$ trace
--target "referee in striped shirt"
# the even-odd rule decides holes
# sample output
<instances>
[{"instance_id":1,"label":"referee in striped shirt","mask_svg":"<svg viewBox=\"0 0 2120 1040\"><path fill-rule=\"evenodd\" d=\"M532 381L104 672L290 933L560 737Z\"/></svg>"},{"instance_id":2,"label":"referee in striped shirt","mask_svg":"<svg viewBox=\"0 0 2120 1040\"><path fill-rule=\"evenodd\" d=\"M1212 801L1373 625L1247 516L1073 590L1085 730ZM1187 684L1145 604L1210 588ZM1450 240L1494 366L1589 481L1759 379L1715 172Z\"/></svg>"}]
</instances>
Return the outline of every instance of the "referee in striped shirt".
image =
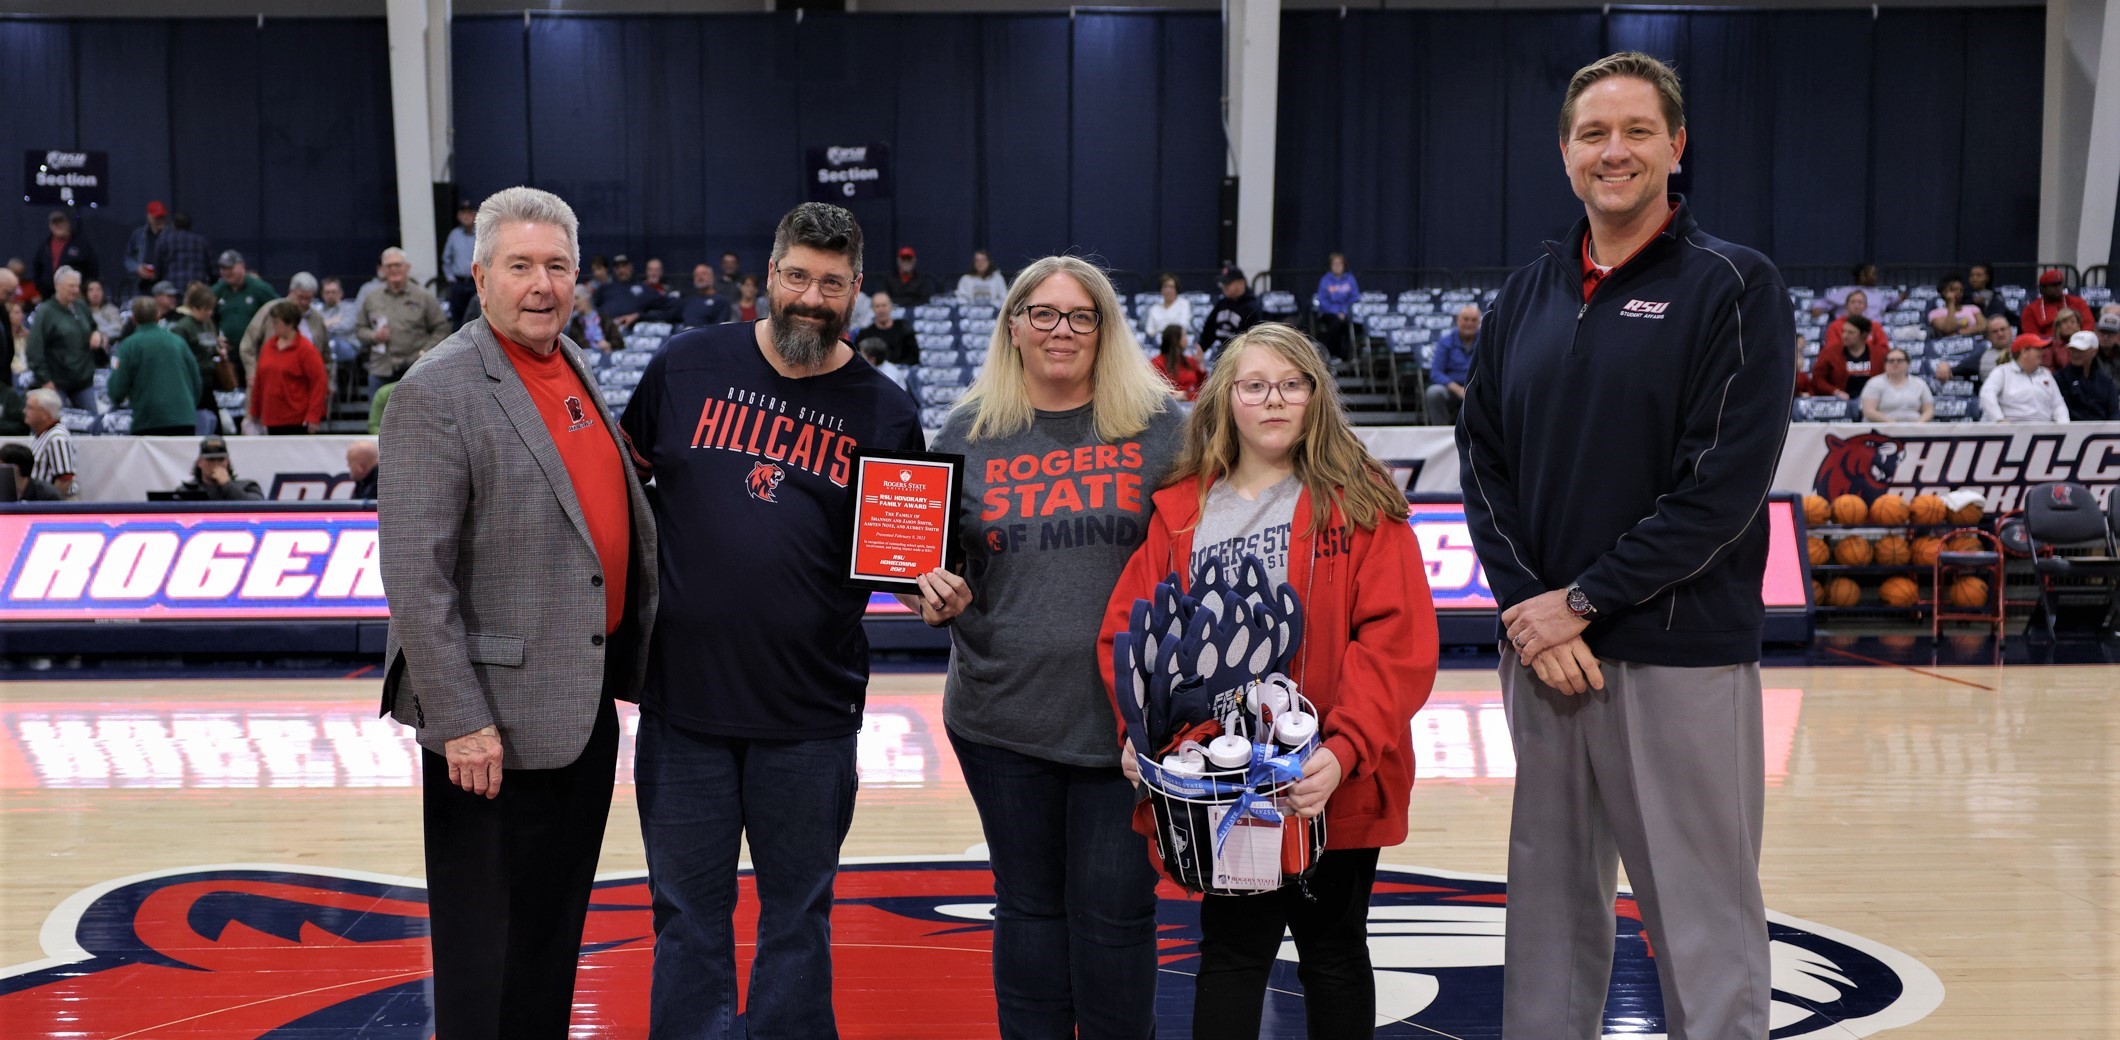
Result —
<instances>
[{"instance_id":1,"label":"referee in striped shirt","mask_svg":"<svg viewBox=\"0 0 2120 1040\"><path fill-rule=\"evenodd\" d=\"M31 479L48 483L68 500L76 497L75 475L75 455L69 432L61 422L62 398L55 390L39 387L28 392L25 403L25 419L33 434L31 445L33 460Z\"/></svg>"}]
</instances>

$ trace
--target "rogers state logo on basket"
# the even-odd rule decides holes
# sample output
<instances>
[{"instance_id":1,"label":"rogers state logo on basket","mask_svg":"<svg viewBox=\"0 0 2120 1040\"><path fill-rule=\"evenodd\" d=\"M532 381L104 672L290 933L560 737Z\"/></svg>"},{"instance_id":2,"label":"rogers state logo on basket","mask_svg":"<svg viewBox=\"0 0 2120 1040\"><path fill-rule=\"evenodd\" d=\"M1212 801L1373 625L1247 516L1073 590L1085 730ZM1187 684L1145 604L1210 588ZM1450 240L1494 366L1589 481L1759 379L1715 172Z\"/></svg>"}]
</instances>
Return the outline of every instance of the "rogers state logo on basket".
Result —
<instances>
[{"instance_id":1,"label":"rogers state logo on basket","mask_svg":"<svg viewBox=\"0 0 2120 1040\"><path fill-rule=\"evenodd\" d=\"M119 879L82 891L53 910L43 931L47 958L0 972L0 1015L12 1034L142 1035L181 1020L186 1038L244 1040L298 1034L412 1040L429 1038L426 890L414 879L286 867L192 867ZM990 976L993 882L983 859L941 857L921 860L847 862L839 876L833 915L837 1019L846 1040L915 1036L928 1040L995 1036ZM1385 866L1379 869L1369 921L1380 1038L1498 1037L1506 886L1497 878ZM1860 937L1770 912L1774 1039L1863 1037L1918 1021L1940 1004L1943 988L1934 973L1907 955ZM582 941L576 1020L603 1038L645 1037L653 935L645 879L635 874L598 881ZM1616 904L1617 954L1605 1036L1664 1033L1650 943L1631 898ZM1159 912L1160 1035L1188 1036L1200 904L1166 882ZM1266 1036L1301 1036L1303 1018L1293 948L1285 946L1266 996ZM757 907L751 876L743 873L736 922L738 937L755 934ZM747 975L753 946L737 945L739 974Z\"/></svg>"}]
</instances>

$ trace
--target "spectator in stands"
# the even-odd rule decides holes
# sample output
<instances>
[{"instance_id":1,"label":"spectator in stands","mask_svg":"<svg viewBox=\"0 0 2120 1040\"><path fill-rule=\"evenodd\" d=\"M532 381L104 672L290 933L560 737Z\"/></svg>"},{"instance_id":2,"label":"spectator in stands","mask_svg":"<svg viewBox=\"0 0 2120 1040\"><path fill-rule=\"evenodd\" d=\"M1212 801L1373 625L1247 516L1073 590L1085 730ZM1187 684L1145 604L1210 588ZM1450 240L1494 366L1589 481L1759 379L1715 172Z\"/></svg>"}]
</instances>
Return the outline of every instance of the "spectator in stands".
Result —
<instances>
[{"instance_id":1,"label":"spectator in stands","mask_svg":"<svg viewBox=\"0 0 2120 1040\"><path fill-rule=\"evenodd\" d=\"M1868 380L1861 391L1860 405L1863 418L1870 422L1930 422L1933 418L1934 406L1932 393L1926 381L1910 377L1910 357L1905 350L1894 347L1886 352L1883 376Z\"/></svg>"},{"instance_id":2,"label":"spectator in stands","mask_svg":"<svg viewBox=\"0 0 2120 1040\"><path fill-rule=\"evenodd\" d=\"M1966 275L1967 301L1980 309L1983 315L1991 318L1998 314L2006 315L2014 327L2018 318L1994 283L1993 264L1975 263L1969 267Z\"/></svg>"},{"instance_id":3,"label":"spectator in stands","mask_svg":"<svg viewBox=\"0 0 2120 1040\"><path fill-rule=\"evenodd\" d=\"M917 254L911 246L904 246L897 251L896 270L886 281L885 290L900 308L909 308L925 303L943 291L935 277L917 269Z\"/></svg>"},{"instance_id":4,"label":"spectator in stands","mask_svg":"<svg viewBox=\"0 0 2120 1040\"><path fill-rule=\"evenodd\" d=\"M880 373L884 375L902 388L907 387L907 378L909 370L905 367L891 362L888 358L888 349L882 340L871 337L858 341L860 356Z\"/></svg>"},{"instance_id":5,"label":"spectator in stands","mask_svg":"<svg viewBox=\"0 0 2120 1040\"><path fill-rule=\"evenodd\" d=\"M356 500L375 500L379 477L379 452L376 440L356 440L347 448L346 455L348 474L354 481L350 498Z\"/></svg>"},{"instance_id":6,"label":"spectator in stands","mask_svg":"<svg viewBox=\"0 0 2120 1040\"><path fill-rule=\"evenodd\" d=\"M188 346L200 371L202 391L196 404L196 424L202 435L213 432L219 426L218 405L212 393L224 389L232 390L241 385L232 380L225 387L221 378L221 363L228 358L229 345L223 340L213 319L214 299L212 291L203 285L194 283L185 294L183 307L169 330ZM228 369L232 376L234 372L232 362Z\"/></svg>"},{"instance_id":7,"label":"spectator in stands","mask_svg":"<svg viewBox=\"0 0 2120 1040\"><path fill-rule=\"evenodd\" d=\"M1988 316L1985 322L1984 334L1986 346L1972 356L1966 357L1934 360L1932 370L1935 379L1940 382L1958 378L1984 380L1996 366L2009 363L2011 355L2011 345L2017 332L2004 314Z\"/></svg>"},{"instance_id":8,"label":"spectator in stands","mask_svg":"<svg viewBox=\"0 0 2120 1040\"><path fill-rule=\"evenodd\" d=\"M634 282L634 269L628 255L620 253L610 259L609 275L600 281L593 279L592 299L600 313L616 302L622 308L643 290ZM629 309L618 313L633 313ZM616 317L615 313L606 317Z\"/></svg>"},{"instance_id":9,"label":"spectator in stands","mask_svg":"<svg viewBox=\"0 0 2120 1040\"><path fill-rule=\"evenodd\" d=\"M32 310L43 297L29 277L24 262L19 258L11 258L3 269L7 274L11 288L5 299L24 304L25 313Z\"/></svg>"},{"instance_id":10,"label":"spectator in stands","mask_svg":"<svg viewBox=\"0 0 2120 1040\"><path fill-rule=\"evenodd\" d=\"M2100 362L2116 380L2120 380L2120 303L2102 308L2096 329L2100 344Z\"/></svg>"},{"instance_id":11,"label":"spectator in stands","mask_svg":"<svg viewBox=\"0 0 2120 1040\"><path fill-rule=\"evenodd\" d=\"M1796 334L1795 357L1796 374L1793 393L1793 398L1806 398L1814 396L1814 388L1810 374L1810 361L1804 355L1810 343L1800 331Z\"/></svg>"},{"instance_id":12,"label":"spectator in stands","mask_svg":"<svg viewBox=\"0 0 2120 1040\"><path fill-rule=\"evenodd\" d=\"M319 432L326 414L330 396L330 380L317 347L302 332L306 311L291 300L279 300L265 309L269 329L257 355L246 411L271 435L287 435Z\"/></svg>"},{"instance_id":13,"label":"spectator in stands","mask_svg":"<svg viewBox=\"0 0 2120 1040\"><path fill-rule=\"evenodd\" d=\"M221 252L217 262L221 277L212 286L215 298L218 327L222 338L232 344L240 343L246 330L258 312L279 297L277 292L263 279L249 272L243 256L238 251L231 249Z\"/></svg>"},{"instance_id":14,"label":"spectator in stands","mask_svg":"<svg viewBox=\"0 0 2120 1040\"><path fill-rule=\"evenodd\" d=\"M728 300L733 300L737 297L742 282L746 275L742 270L739 255L733 251L726 251L721 255L719 273L716 283L718 293Z\"/></svg>"},{"instance_id":15,"label":"spectator in stands","mask_svg":"<svg viewBox=\"0 0 2120 1040\"><path fill-rule=\"evenodd\" d=\"M1006 280L994 267L989 253L985 249L974 250L970 269L960 277L957 283L955 294L960 303L999 306L1006 296L1008 285Z\"/></svg>"},{"instance_id":16,"label":"spectator in stands","mask_svg":"<svg viewBox=\"0 0 2120 1040\"><path fill-rule=\"evenodd\" d=\"M1143 316L1143 342L1158 342L1164 328L1175 325L1190 331L1192 327L1192 313L1189 301L1179 297L1179 282L1173 274L1165 273L1159 276L1160 298L1150 304Z\"/></svg>"},{"instance_id":17,"label":"spectator in stands","mask_svg":"<svg viewBox=\"0 0 2120 1040\"><path fill-rule=\"evenodd\" d=\"M99 269L95 252L87 240L76 236L73 223L64 211L54 211L47 217L48 235L32 254L31 263L32 278L42 296L48 298L54 295L56 273L64 267L79 271L84 280L97 280Z\"/></svg>"},{"instance_id":18,"label":"spectator in stands","mask_svg":"<svg viewBox=\"0 0 2120 1040\"><path fill-rule=\"evenodd\" d=\"M1426 422L1434 426L1455 426L1466 391L1483 317L1477 305L1467 304L1458 311L1453 328L1446 331L1436 340L1428 373L1429 383L1425 393Z\"/></svg>"},{"instance_id":19,"label":"spectator in stands","mask_svg":"<svg viewBox=\"0 0 2120 1040\"><path fill-rule=\"evenodd\" d=\"M17 292L19 288L18 273L9 267L0 266L0 304L11 304L20 302L17 296ZM19 266L20 261L16 260L9 263Z\"/></svg>"},{"instance_id":20,"label":"spectator in stands","mask_svg":"<svg viewBox=\"0 0 2120 1040\"><path fill-rule=\"evenodd\" d=\"M112 405L131 407L131 433L136 436L190 436L196 434L198 402L202 392L202 374L189 344L156 322L157 306L151 298L138 297L132 303L134 331L117 346L107 389Z\"/></svg>"},{"instance_id":21,"label":"spectator in stands","mask_svg":"<svg viewBox=\"0 0 2120 1040\"><path fill-rule=\"evenodd\" d=\"M106 343L113 343L120 337L120 333L127 321L127 315L121 313L118 307L108 299L104 286L100 281L87 281L84 294L93 321L98 331L103 333Z\"/></svg>"},{"instance_id":22,"label":"spectator in stands","mask_svg":"<svg viewBox=\"0 0 2120 1040\"><path fill-rule=\"evenodd\" d=\"M1984 318L1981 309L1967 301L1965 281L1961 276L1953 274L1946 277L1940 284L1938 306L1927 313L1928 325L1935 336L1948 337L1976 334Z\"/></svg>"},{"instance_id":23,"label":"spectator in stands","mask_svg":"<svg viewBox=\"0 0 2120 1040\"><path fill-rule=\"evenodd\" d=\"M1353 350L1351 306L1359 299L1360 291L1355 278L1348 272L1344 253L1333 252L1328 257L1329 271L1320 278L1315 296L1318 339L1331 357L1352 364Z\"/></svg>"},{"instance_id":24,"label":"spectator in stands","mask_svg":"<svg viewBox=\"0 0 2120 1040\"><path fill-rule=\"evenodd\" d=\"M1866 317L1856 313L1836 322L1840 334L1837 340L1828 338L1812 366L1813 393L1818 396L1830 396L1845 400L1861 393L1867 380L1881 367L1878 363L1886 349L1876 348L1869 335L1873 327Z\"/></svg>"},{"instance_id":25,"label":"spectator in stands","mask_svg":"<svg viewBox=\"0 0 2120 1040\"><path fill-rule=\"evenodd\" d=\"M2054 373L2072 421L2112 421L2120 418L2120 386L2099 362L2099 343L2097 334L2092 332L2076 332L2067 344L2071 362Z\"/></svg>"},{"instance_id":26,"label":"spectator in stands","mask_svg":"<svg viewBox=\"0 0 2120 1040\"><path fill-rule=\"evenodd\" d=\"M1824 344L1840 343L1844 322L1850 317L1861 316L1871 323L1868 339L1869 347L1880 355L1889 347L1889 338L1882 325L1867 314L1870 301L1868 294L1861 290L1856 290L1847 297L1843 303L1844 314L1829 323L1821 339Z\"/></svg>"},{"instance_id":27,"label":"spectator in stands","mask_svg":"<svg viewBox=\"0 0 2120 1040\"><path fill-rule=\"evenodd\" d=\"M151 295L157 305L158 318L156 323L166 328L176 320L181 301L181 292L173 283L166 281L158 281L152 286Z\"/></svg>"},{"instance_id":28,"label":"spectator in stands","mask_svg":"<svg viewBox=\"0 0 2120 1040\"><path fill-rule=\"evenodd\" d=\"M1186 328L1174 324L1165 326L1158 337L1159 351L1151 360L1152 366L1170 387L1174 396L1189 402L1196 400L1207 375L1198 351L1188 346Z\"/></svg>"},{"instance_id":29,"label":"spectator in stands","mask_svg":"<svg viewBox=\"0 0 2120 1040\"><path fill-rule=\"evenodd\" d=\"M208 259L211 253L204 237L191 230L191 217L179 211L171 216L172 227L159 238L156 244L153 265L158 277L186 291L191 284L210 282Z\"/></svg>"},{"instance_id":30,"label":"spectator in stands","mask_svg":"<svg viewBox=\"0 0 2120 1040\"><path fill-rule=\"evenodd\" d=\"M40 501L62 501L65 496L50 484L31 476L33 462L30 450L18 442L0 445L0 463L13 467L15 486L15 501L29 502Z\"/></svg>"},{"instance_id":31,"label":"spectator in stands","mask_svg":"<svg viewBox=\"0 0 2120 1040\"><path fill-rule=\"evenodd\" d=\"M130 234L123 260L124 266L131 280L133 292L146 296L151 286L161 278L155 266L158 243L168 227L168 210L160 200L152 200L146 204L146 222Z\"/></svg>"},{"instance_id":32,"label":"spectator in stands","mask_svg":"<svg viewBox=\"0 0 2120 1040\"><path fill-rule=\"evenodd\" d=\"M602 254L590 258L587 282L592 292L592 296L604 286L612 281L610 262Z\"/></svg>"},{"instance_id":33,"label":"spectator in stands","mask_svg":"<svg viewBox=\"0 0 2120 1040\"><path fill-rule=\"evenodd\" d=\"M1241 332L1262 322L1263 314L1259 299L1250 289L1244 271L1235 267L1227 267L1219 275L1222 295L1206 315L1202 329L1200 345L1203 354L1211 364L1221 346Z\"/></svg>"},{"instance_id":34,"label":"spectator in stands","mask_svg":"<svg viewBox=\"0 0 2120 1040\"><path fill-rule=\"evenodd\" d=\"M237 477L232 469L226 440L218 436L207 436L202 439L199 455L191 478L177 489L184 492L203 492L209 500L230 501L263 501L264 493L256 481Z\"/></svg>"},{"instance_id":35,"label":"spectator in stands","mask_svg":"<svg viewBox=\"0 0 2120 1040\"><path fill-rule=\"evenodd\" d=\"M328 277L321 284L321 300L316 310L322 320L332 359L336 365L346 365L359 357L359 345L356 332L359 318L358 304L345 298L342 281L335 277Z\"/></svg>"},{"instance_id":36,"label":"spectator in stands","mask_svg":"<svg viewBox=\"0 0 2120 1040\"><path fill-rule=\"evenodd\" d=\"M609 338L605 335L603 321L596 313L593 304L593 290L589 285L583 284L575 286L574 297L575 304L567 327L564 334L581 349L608 352L612 347Z\"/></svg>"},{"instance_id":37,"label":"spectator in stands","mask_svg":"<svg viewBox=\"0 0 2120 1040\"><path fill-rule=\"evenodd\" d=\"M1999 366L1984 380L1980 393L1982 419L1993 422L2069 422L2069 412L2054 375L2041 363L2050 341L2038 335L2023 332L2012 343L2013 363Z\"/></svg>"},{"instance_id":38,"label":"spectator in stands","mask_svg":"<svg viewBox=\"0 0 2120 1040\"><path fill-rule=\"evenodd\" d=\"M647 299L636 316L637 321L675 323L680 320L683 302L681 294L666 284L664 263L658 258L650 258L645 262L641 284L647 291Z\"/></svg>"},{"instance_id":39,"label":"spectator in stands","mask_svg":"<svg viewBox=\"0 0 2120 1040\"><path fill-rule=\"evenodd\" d=\"M379 263L372 278L358 288L354 297L354 301L357 307L364 305L370 295L385 288L387 282L383 265Z\"/></svg>"},{"instance_id":40,"label":"spectator in stands","mask_svg":"<svg viewBox=\"0 0 2120 1040\"><path fill-rule=\"evenodd\" d=\"M2055 327L2056 318L2064 311L2073 311L2079 319L2079 330L2093 325L2093 317L2086 302L2079 296L2066 292L2066 275L2062 270L2052 269L2042 273L2038 280L2038 296L2027 301L2020 314L2022 333L2047 338L2060 336Z\"/></svg>"},{"instance_id":41,"label":"spectator in stands","mask_svg":"<svg viewBox=\"0 0 2120 1040\"><path fill-rule=\"evenodd\" d=\"M2068 344L2071 338L2079 332L2086 331L2087 324L2074 310L2063 310L2054 316L2049 348L2044 360L2046 367L2057 371L2069 364Z\"/></svg>"},{"instance_id":42,"label":"spectator in stands","mask_svg":"<svg viewBox=\"0 0 2120 1040\"><path fill-rule=\"evenodd\" d=\"M35 388L26 395L25 419L32 436L29 448L33 461L24 473L50 485L64 498L76 495L77 464L70 433L61 420L63 404L60 394L48 388Z\"/></svg>"},{"instance_id":43,"label":"spectator in stands","mask_svg":"<svg viewBox=\"0 0 2120 1040\"><path fill-rule=\"evenodd\" d=\"M97 330L82 293L82 274L70 267L62 267L53 275L53 293L30 317L25 361L33 375L33 385L56 388L73 407L93 410L95 405L93 389L94 351L105 346L103 335Z\"/></svg>"},{"instance_id":44,"label":"spectator in stands","mask_svg":"<svg viewBox=\"0 0 2120 1040\"><path fill-rule=\"evenodd\" d=\"M909 323L896 320L893 300L888 292L876 292L872 297L873 318L870 324L857 332L852 341L858 350L870 340L878 340L885 346L887 359L895 364L913 366L919 363L920 350L916 334Z\"/></svg>"},{"instance_id":45,"label":"spectator in stands","mask_svg":"<svg viewBox=\"0 0 2120 1040\"><path fill-rule=\"evenodd\" d=\"M652 293L667 294L671 291L664 281L665 267L661 259L652 257L645 262L641 284Z\"/></svg>"},{"instance_id":46,"label":"spectator in stands","mask_svg":"<svg viewBox=\"0 0 2120 1040\"><path fill-rule=\"evenodd\" d=\"M595 290L592 299L607 338L616 342L622 340L625 331L642 318L643 312L652 304L659 303L662 297L636 278L632 262L624 253L612 257L613 279Z\"/></svg>"},{"instance_id":47,"label":"spectator in stands","mask_svg":"<svg viewBox=\"0 0 2120 1040\"><path fill-rule=\"evenodd\" d=\"M330 346L330 335L322 313L314 308L319 283L309 272L299 272L290 279L288 293L284 298L274 299L261 308L245 328L238 346L238 352L249 389L255 389L257 360L262 342L270 335L270 314L275 303L288 302L298 307L301 317L300 326L306 340L313 345L328 374L333 362Z\"/></svg>"},{"instance_id":48,"label":"spectator in stands","mask_svg":"<svg viewBox=\"0 0 2120 1040\"><path fill-rule=\"evenodd\" d=\"M366 361L371 398L382 385L396 381L431 347L449 333L448 324L437 299L423 288L410 282L411 264L402 249L393 246L380 254L385 286L362 303L355 336L368 350Z\"/></svg>"},{"instance_id":49,"label":"spectator in stands","mask_svg":"<svg viewBox=\"0 0 2120 1040\"><path fill-rule=\"evenodd\" d=\"M441 257L441 274L446 283L450 318L459 327L476 316L477 292L472 273L475 239L474 224L478 205L468 199L459 202L456 211L457 226L449 231Z\"/></svg>"},{"instance_id":50,"label":"spectator in stands","mask_svg":"<svg viewBox=\"0 0 2120 1040\"><path fill-rule=\"evenodd\" d=\"M1878 288L1878 271L1875 264L1866 261L1855 265L1852 271L1853 284L1832 288L1821 299L1836 314L1840 313L1847 307L1850 296L1859 292L1876 298L1867 301L1876 305L1881 313L1889 310L1901 298L1896 291Z\"/></svg>"},{"instance_id":51,"label":"spectator in stands","mask_svg":"<svg viewBox=\"0 0 2120 1040\"><path fill-rule=\"evenodd\" d=\"M754 322L761 317L758 295L759 289L757 275L744 274L739 283L737 299L735 304L737 320L745 322Z\"/></svg>"},{"instance_id":52,"label":"spectator in stands","mask_svg":"<svg viewBox=\"0 0 2120 1040\"><path fill-rule=\"evenodd\" d=\"M10 373L22 370L26 364L26 348L29 332L25 311L25 305L19 301L9 301L7 305L9 340L11 350Z\"/></svg>"},{"instance_id":53,"label":"spectator in stands","mask_svg":"<svg viewBox=\"0 0 2120 1040\"><path fill-rule=\"evenodd\" d=\"M733 318L731 303L718 290L713 269L705 263L699 263L693 270L694 293L683 299L678 322L682 329L725 323Z\"/></svg>"}]
</instances>

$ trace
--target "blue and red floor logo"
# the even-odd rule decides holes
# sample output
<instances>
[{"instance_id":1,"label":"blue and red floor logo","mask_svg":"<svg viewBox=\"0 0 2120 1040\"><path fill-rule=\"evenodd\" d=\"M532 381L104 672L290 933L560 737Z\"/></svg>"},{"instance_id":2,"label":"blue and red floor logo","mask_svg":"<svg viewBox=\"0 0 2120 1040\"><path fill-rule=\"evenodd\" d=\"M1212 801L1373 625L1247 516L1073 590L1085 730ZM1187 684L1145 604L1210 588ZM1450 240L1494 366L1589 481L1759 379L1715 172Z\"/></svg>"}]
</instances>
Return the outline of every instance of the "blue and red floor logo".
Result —
<instances>
[{"instance_id":1,"label":"blue and red floor logo","mask_svg":"<svg viewBox=\"0 0 2120 1040\"><path fill-rule=\"evenodd\" d=\"M322 1036L423 1040L432 1034L427 1010L426 891L415 881L360 873L232 866L174 871L122 879L79 893L53 912L41 936L50 958L0 974L0 1013L12 1036L106 1037L164 1035L242 1040ZM840 876L834 920L837 1015L845 1038L994 1036L990 982L991 876L981 859L850 862ZM1370 922L1381 1038L1498 1037L1505 885L1497 878L1386 868L1379 870ZM1835 930L1771 913L1775 1039L1863 1037L1919 1020L1941 1003L1937 976L1905 954ZM575 1023L601 1037L644 1037L652 937L645 882L628 876L598 882L583 941ZM1663 1034L1654 965L1631 900L1623 898L1606 1036ZM1189 1036L1191 973L1197 959L1197 904L1167 887L1161 913L1161 1036ZM1293 948L1285 950L1267 996L1266 1037L1303 1035ZM737 934L755 934L756 903L748 874L744 876ZM748 972L749 947L739 947L739 969Z\"/></svg>"}]
</instances>

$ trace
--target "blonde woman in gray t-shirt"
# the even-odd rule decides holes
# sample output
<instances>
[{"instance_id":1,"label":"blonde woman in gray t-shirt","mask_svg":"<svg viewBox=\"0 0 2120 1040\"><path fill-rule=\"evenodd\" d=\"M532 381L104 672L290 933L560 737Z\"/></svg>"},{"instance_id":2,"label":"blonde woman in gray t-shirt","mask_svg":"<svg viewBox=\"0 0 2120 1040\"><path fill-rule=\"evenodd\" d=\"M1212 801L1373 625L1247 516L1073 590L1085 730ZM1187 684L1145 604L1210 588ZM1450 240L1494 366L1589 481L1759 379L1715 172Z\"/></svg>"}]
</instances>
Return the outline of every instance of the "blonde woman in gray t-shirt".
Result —
<instances>
[{"instance_id":1,"label":"blonde woman in gray t-shirt","mask_svg":"<svg viewBox=\"0 0 2120 1040\"><path fill-rule=\"evenodd\" d=\"M1155 942L1156 876L1129 824L1136 794L1120 770L1117 727L1095 658L1100 620L1115 580L1147 528L1152 497L1176 456L1182 420L1141 350L1105 273L1078 258L1059 256L1038 260L1019 273L1002 306L983 369L930 447L967 456L961 518L971 599L952 623L952 653L943 709L949 735L981 817L996 887L993 968L1001 1037L1145 1038L1152 1035L1157 968Z\"/></svg>"}]
</instances>

